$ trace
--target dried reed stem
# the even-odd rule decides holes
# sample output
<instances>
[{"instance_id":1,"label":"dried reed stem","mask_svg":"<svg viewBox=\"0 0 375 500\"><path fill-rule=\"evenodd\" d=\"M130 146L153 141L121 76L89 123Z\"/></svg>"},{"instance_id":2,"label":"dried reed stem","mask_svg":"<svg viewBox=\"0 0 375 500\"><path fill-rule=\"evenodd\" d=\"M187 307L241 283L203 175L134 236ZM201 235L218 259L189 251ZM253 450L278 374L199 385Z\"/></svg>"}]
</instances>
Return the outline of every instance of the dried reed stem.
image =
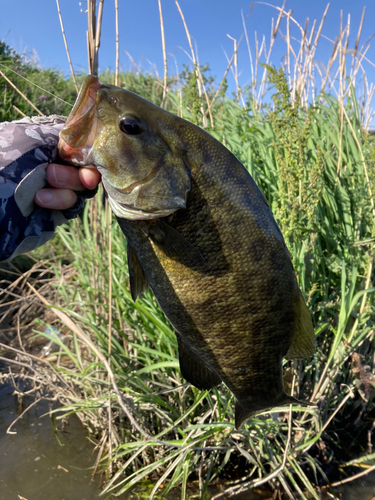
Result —
<instances>
[{"instance_id":1,"label":"dried reed stem","mask_svg":"<svg viewBox=\"0 0 375 500\"><path fill-rule=\"evenodd\" d=\"M366 475L375 470L375 465L373 465L373 466L362 472L357 474L350 477L334 483L332 483L328 486L326 487L334 487L350 482Z\"/></svg>"},{"instance_id":2,"label":"dried reed stem","mask_svg":"<svg viewBox=\"0 0 375 500\"><path fill-rule=\"evenodd\" d=\"M26 97L17 87L17 86L10 81L0 69L0 75L17 91L21 96L37 113L42 116L46 116Z\"/></svg>"},{"instance_id":3,"label":"dried reed stem","mask_svg":"<svg viewBox=\"0 0 375 500\"><path fill-rule=\"evenodd\" d=\"M212 107L216 99L217 98L222 87L229 71L233 63L235 54L233 54L231 59L229 62L225 72L218 88L210 104L209 105L209 109L212 109ZM238 46L239 46L238 44L237 48L238 50Z\"/></svg>"},{"instance_id":4,"label":"dried reed stem","mask_svg":"<svg viewBox=\"0 0 375 500\"><path fill-rule=\"evenodd\" d=\"M248 37L247 30L243 13L242 9L241 11L241 15L244 32L245 37L247 46L250 64L251 76L251 85L253 96L254 94L254 88L256 84L256 83L254 79L254 72L252 56L250 45Z\"/></svg>"},{"instance_id":5,"label":"dried reed stem","mask_svg":"<svg viewBox=\"0 0 375 500\"><path fill-rule=\"evenodd\" d=\"M87 0L88 4L88 30L87 34L88 56L89 73L95 75L93 76L98 76L98 59L100 43L104 0L100 0L98 11L98 15L96 18L96 0Z\"/></svg>"},{"instance_id":6,"label":"dried reed stem","mask_svg":"<svg viewBox=\"0 0 375 500\"><path fill-rule=\"evenodd\" d=\"M100 0L98 11L97 22L95 36L95 55L96 71L96 75L97 77L98 69L98 61L99 51L101 36L101 30L102 24L103 10L104 0Z\"/></svg>"},{"instance_id":7,"label":"dried reed stem","mask_svg":"<svg viewBox=\"0 0 375 500\"><path fill-rule=\"evenodd\" d=\"M163 57L164 67L163 91L163 96L162 100L161 107L164 107L166 97L167 85L167 77L168 71L167 58L165 40L164 24L163 19L162 11L161 0L158 0L159 9L160 21L161 34L162 44Z\"/></svg>"},{"instance_id":8,"label":"dried reed stem","mask_svg":"<svg viewBox=\"0 0 375 500\"><path fill-rule=\"evenodd\" d=\"M19 108L14 105L12 105L13 108L24 117L28 116L19 109Z\"/></svg>"},{"instance_id":9,"label":"dried reed stem","mask_svg":"<svg viewBox=\"0 0 375 500\"><path fill-rule=\"evenodd\" d=\"M359 28L357 34L357 36L355 44L354 51L352 55L351 74L351 80L353 80L353 76L352 78L353 72L353 68L357 53L360 39L361 34L363 26L366 9L366 5L363 9Z\"/></svg>"},{"instance_id":10,"label":"dried reed stem","mask_svg":"<svg viewBox=\"0 0 375 500\"><path fill-rule=\"evenodd\" d=\"M112 337L112 212L109 208L108 213L107 225L108 229L107 231L108 237L108 265L109 279L108 302L108 359L111 355ZM108 362L110 363L110 359Z\"/></svg>"},{"instance_id":11,"label":"dried reed stem","mask_svg":"<svg viewBox=\"0 0 375 500\"><path fill-rule=\"evenodd\" d=\"M95 26L94 22L95 10L95 6L96 0L87 0L87 5L88 9L87 10L88 20L87 43L88 65L88 70L89 74L93 74L94 69L93 68L93 61L94 51L93 47L94 43L94 30L93 26ZM93 1L95 2L93 6Z\"/></svg>"},{"instance_id":12,"label":"dried reed stem","mask_svg":"<svg viewBox=\"0 0 375 500\"><path fill-rule=\"evenodd\" d=\"M282 17L283 17L286 0L284 0L283 4L281 8L277 8L279 11L279 15L276 22L274 29L271 29L271 37L269 50L266 54L266 64L268 65L270 61L270 58L277 35ZM258 100L262 100L266 93L266 87L267 75L268 71L267 68L264 68L262 80L260 86L258 97Z\"/></svg>"},{"instance_id":13,"label":"dried reed stem","mask_svg":"<svg viewBox=\"0 0 375 500\"><path fill-rule=\"evenodd\" d=\"M71 60L66 37L63 22L61 13L60 9L59 0L56 0L57 8L60 22L61 30L63 37L66 52L69 64L72 77L77 93L77 95L79 91L74 72Z\"/></svg>"},{"instance_id":14,"label":"dried reed stem","mask_svg":"<svg viewBox=\"0 0 375 500\"><path fill-rule=\"evenodd\" d=\"M235 97L238 103L241 97L243 108L246 109L246 106L242 96L241 89L239 84L238 65L238 47L242 39L243 35L242 35L239 43L238 44L236 39L227 34L228 38L232 39L233 40L234 46L234 53L233 51L234 59L233 64L231 67L232 73L234 77L236 85L237 96ZM225 53L227 60L229 63L229 59ZM233 68L234 65L234 70Z\"/></svg>"},{"instance_id":15,"label":"dried reed stem","mask_svg":"<svg viewBox=\"0 0 375 500\"><path fill-rule=\"evenodd\" d=\"M115 13L116 33L116 64L115 81L115 85L119 87L119 25L118 4L118 0L115 0Z\"/></svg>"},{"instance_id":16,"label":"dried reed stem","mask_svg":"<svg viewBox=\"0 0 375 500\"><path fill-rule=\"evenodd\" d=\"M198 89L198 93L200 98L202 98L202 81L199 66L197 61L195 55L193 48L189 31L182 11L177 0L175 0L176 5L180 14L184 26L188 41L191 53L192 60L194 65L194 70L196 74ZM206 128L207 124L206 116L204 110L202 102L201 105L201 112L203 120L203 127Z\"/></svg>"}]
</instances>

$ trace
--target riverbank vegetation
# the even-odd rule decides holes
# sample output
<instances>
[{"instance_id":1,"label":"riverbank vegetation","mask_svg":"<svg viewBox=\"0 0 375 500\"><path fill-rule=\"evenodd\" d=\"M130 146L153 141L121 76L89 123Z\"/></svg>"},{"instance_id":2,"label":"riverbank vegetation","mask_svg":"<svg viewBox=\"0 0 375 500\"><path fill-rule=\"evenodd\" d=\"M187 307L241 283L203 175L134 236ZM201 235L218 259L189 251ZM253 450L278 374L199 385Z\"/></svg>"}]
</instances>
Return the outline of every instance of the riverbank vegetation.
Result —
<instances>
[{"instance_id":1,"label":"riverbank vegetation","mask_svg":"<svg viewBox=\"0 0 375 500\"><path fill-rule=\"evenodd\" d=\"M34 332L52 339L45 329L51 325L64 336L54 336L61 353L49 362L32 358L14 341L18 356L31 365L18 378L36 385L41 396L46 393L55 396L62 405L56 417L77 413L97 443L97 470L106 471L105 494L118 495L148 479L151 499L179 487L182 500L189 497L189 485L195 482L201 499L215 482L226 485L215 499L266 484L281 498L319 499L325 490L335 496L335 485L375 465L371 436L375 416L374 405L375 388L373 267L375 236L375 150L369 128L372 119L371 102L374 90L367 80L362 64L369 44L359 45L361 26L353 49L348 45L349 25L342 27L330 58L323 66L314 59L325 20L303 29L298 43L286 38L286 57L283 69L272 66L272 50L281 22L296 22L281 9L271 37L269 53L259 47L253 58L253 80L247 88L237 87L231 96L226 92L228 72L236 63L235 53L221 82L210 78L209 69L196 63L177 77L160 78L147 74L101 72L100 81L113 84L117 76L122 86L207 129L242 161L265 195L288 245L301 289L313 317L317 348L312 359L284 363L286 385L296 397L312 402L309 407L277 408L254 417L239 431L234 429L233 398L224 385L210 391L199 391L183 380L178 366L176 337L150 291L135 303L131 299L126 258L126 242L101 195L87 204L80 218L59 229L51 244L1 267L2 301L7 303L0 319L11 318L10 328L23 332L23 319L32 320ZM73 81L52 70L39 69L21 59L4 44L0 46L0 62L72 104L76 96ZM43 113L67 113L70 107L0 66L2 70ZM18 109L27 114L33 113L21 95L0 79L0 120L17 118ZM3 344L0 348L6 355L16 354Z\"/></svg>"}]
</instances>

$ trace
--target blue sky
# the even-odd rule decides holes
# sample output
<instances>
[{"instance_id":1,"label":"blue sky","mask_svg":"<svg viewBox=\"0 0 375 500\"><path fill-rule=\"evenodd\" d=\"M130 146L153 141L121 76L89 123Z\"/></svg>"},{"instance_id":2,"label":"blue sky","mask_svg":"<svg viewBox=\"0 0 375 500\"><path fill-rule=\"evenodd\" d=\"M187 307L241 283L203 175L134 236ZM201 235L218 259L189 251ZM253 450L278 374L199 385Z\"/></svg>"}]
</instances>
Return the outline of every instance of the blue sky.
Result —
<instances>
[{"instance_id":1,"label":"blue sky","mask_svg":"<svg viewBox=\"0 0 375 500\"><path fill-rule=\"evenodd\" d=\"M213 75L221 78L227 66L224 50L231 56L234 42L228 38L227 33L238 40L243 32L241 9L244 15L250 43L254 50L254 34L256 30L259 40L265 35L268 48L272 18L277 18L277 10L263 4L255 4L250 18L250 2L239 0L180 0L180 4L192 37L198 48L200 63L209 62ZM41 64L46 67L60 68L66 74L69 69L60 28L55 0L0 0L0 40L4 40L18 51L32 55L34 48ZM162 75L163 68L158 4L157 0L119 0L120 26L120 62L122 69L131 69L132 65L125 51L129 53L137 65L144 71L154 71L155 66ZM363 8L367 4L365 20L361 38L361 45L375 32L375 0L331 0L323 31L324 36L333 39L340 33L340 11L343 10L343 20L346 25L349 13L351 29L350 45L354 46ZM74 68L87 71L86 34L87 16L79 11L85 9L86 3L75 0L59 0ZM188 45L183 25L174 0L162 0L167 51L175 56L180 70L189 60L182 49L189 51ZM115 37L114 0L104 0L104 20L99 65L103 69L115 67ZM287 0L286 10L292 10L294 18L304 27L307 16L311 27L314 19L320 20L327 4L326 0ZM251 76L246 44L244 40L239 50L238 61L241 85L247 83ZM285 43L279 34L270 60L277 67L286 51ZM318 56L325 65L332 51L332 43L322 38ZM363 62L370 81L375 81L375 69L371 64ZM168 60L170 72L175 72L175 62L172 56ZM370 47L366 57L375 62L374 48ZM268 0L275 5L282 6L282 0ZM298 30L293 28L292 35L299 37ZM285 35L285 21L280 28Z\"/></svg>"}]
</instances>

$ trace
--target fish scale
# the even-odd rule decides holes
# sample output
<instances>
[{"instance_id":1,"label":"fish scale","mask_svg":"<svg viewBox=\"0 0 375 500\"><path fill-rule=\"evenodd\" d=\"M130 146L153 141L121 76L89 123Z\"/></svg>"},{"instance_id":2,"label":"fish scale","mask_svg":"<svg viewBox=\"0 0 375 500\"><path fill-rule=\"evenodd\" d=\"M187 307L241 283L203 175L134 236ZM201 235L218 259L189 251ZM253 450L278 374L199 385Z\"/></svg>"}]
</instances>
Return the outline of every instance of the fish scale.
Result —
<instances>
[{"instance_id":1,"label":"fish scale","mask_svg":"<svg viewBox=\"0 0 375 500\"><path fill-rule=\"evenodd\" d=\"M84 83L74 108L60 137L59 156L75 165L92 163L101 173L108 198L128 243L128 262L132 295L134 300L150 286L163 311L175 328L178 341L181 373L186 379L200 389L210 389L223 381L237 398L235 423L237 427L255 413L277 406L299 402L284 392L282 377L282 358L309 357L313 352L314 334L310 316L299 289L287 247L264 197L243 165L218 141L198 127L150 103L129 91L108 85L100 85L96 78L89 76ZM77 110L83 118L76 121ZM90 118L91 130L86 128Z\"/></svg>"}]
</instances>

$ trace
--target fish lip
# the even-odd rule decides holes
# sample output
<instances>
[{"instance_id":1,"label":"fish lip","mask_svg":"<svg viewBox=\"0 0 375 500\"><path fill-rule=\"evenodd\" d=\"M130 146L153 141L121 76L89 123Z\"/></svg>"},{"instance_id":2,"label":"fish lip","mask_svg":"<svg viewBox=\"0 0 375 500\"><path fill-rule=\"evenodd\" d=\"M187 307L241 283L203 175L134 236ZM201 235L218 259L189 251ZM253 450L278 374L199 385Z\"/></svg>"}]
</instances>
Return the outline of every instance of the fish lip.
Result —
<instances>
[{"instance_id":1,"label":"fish lip","mask_svg":"<svg viewBox=\"0 0 375 500\"><path fill-rule=\"evenodd\" d=\"M131 194L134 189L142 186L147 182L153 179L157 173L160 169L159 165L155 166L150 173L142 179L131 184L125 188L114 188L116 189L120 192L127 195L127 194Z\"/></svg>"},{"instance_id":2,"label":"fish lip","mask_svg":"<svg viewBox=\"0 0 375 500\"><path fill-rule=\"evenodd\" d=\"M113 211L117 217L134 220L145 220L165 217L179 209L186 208L186 202L181 198L176 197L174 200L174 205L170 207L165 207L158 209L151 209L143 208L137 204L139 193L145 183L150 180L150 173L145 182L140 181L136 186L132 186L132 191L125 193L120 189L113 186L106 177L105 172L102 172L102 180L108 199ZM151 178L155 176L159 169L155 168L152 174Z\"/></svg>"},{"instance_id":3,"label":"fish lip","mask_svg":"<svg viewBox=\"0 0 375 500\"><path fill-rule=\"evenodd\" d=\"M108 167L107 169L104 165L98 164L96 167L101 174L103 178L105 178L108 184L119 193L126 195L130 195L136 188L140 188L146 183L153 179L160 169L161 167L158 165L152 169L150 173L145 176L144 178L134 182L123 188L115 186L107 177Z\"/></svg>"}]
</instances>

